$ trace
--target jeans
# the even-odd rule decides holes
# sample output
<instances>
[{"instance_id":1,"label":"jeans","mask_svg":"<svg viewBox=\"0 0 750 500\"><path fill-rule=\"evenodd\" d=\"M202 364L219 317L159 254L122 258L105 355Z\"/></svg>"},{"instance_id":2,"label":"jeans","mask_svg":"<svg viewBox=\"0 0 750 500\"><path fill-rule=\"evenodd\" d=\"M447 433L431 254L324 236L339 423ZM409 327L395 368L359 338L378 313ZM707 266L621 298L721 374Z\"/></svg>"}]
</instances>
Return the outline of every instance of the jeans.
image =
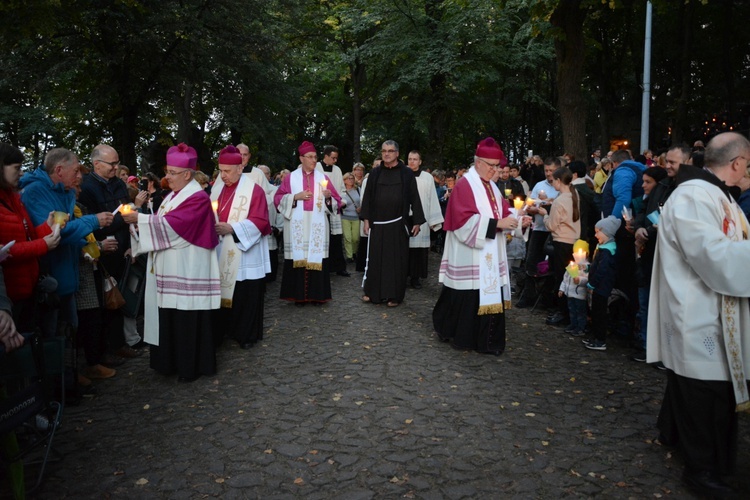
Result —
<instances>
[{"instance_id":1,"label":"jeans","mask_svg":"<svg viewBox=\"0 0 750 500\"><path fill-rule=\"evenodd\" d=\"M570 318L570 327L575 329L577 331L583 332L587 325L587 302L582 299L568 297L567 301Z\"/></svg>"}]
</instances>

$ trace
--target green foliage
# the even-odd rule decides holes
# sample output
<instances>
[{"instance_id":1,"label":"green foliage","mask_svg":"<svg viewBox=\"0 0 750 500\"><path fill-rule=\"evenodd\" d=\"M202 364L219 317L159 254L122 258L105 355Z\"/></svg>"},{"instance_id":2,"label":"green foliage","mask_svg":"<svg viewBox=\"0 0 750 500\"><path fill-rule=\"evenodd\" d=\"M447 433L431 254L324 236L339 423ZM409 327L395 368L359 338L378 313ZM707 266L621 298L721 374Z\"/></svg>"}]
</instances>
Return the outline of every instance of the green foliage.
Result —
<instances>
[{"instance_id":1,"label":"green foliage","mask_svg":"<svg viewBox=\"0 0 750 500\"><path fill-rule=\"evenodd\" d=\"M492 134L515 159L529 148L544 154L561 153L563 146L559 80L560 56L554 46L566 41L563 28L552 17L563 9L585 9L583 71L579 86L588 112L580 116L587 146L605 145L612 135L637 136L642 75L644 2L632 0L162 0L33 0L3 2L0 64L0 139L23 147L35 162L52 146L70 147L84 156L99 141L114 144L126 164L136 164L143 152L184 140L199 148L202 168L210 171L217 152L225 143L247 142L256 160L277 169L296 166L295 146L304 139L341 148L341 166L347 170L356 157L369 165L384 139L395 138L405 150L421 148L427 167L451 167L469 161L477 139ZM747 128L748 88L747 84L749 35L739 20L750 17L750 6L746 2L687 0L678 3L654 1L652 143L658 146L676 138L696 138L705 132L699 125L717 115L720 121ZM159 170L157 161L141 158L142 166Z\"/></svg>"}]
</instances>

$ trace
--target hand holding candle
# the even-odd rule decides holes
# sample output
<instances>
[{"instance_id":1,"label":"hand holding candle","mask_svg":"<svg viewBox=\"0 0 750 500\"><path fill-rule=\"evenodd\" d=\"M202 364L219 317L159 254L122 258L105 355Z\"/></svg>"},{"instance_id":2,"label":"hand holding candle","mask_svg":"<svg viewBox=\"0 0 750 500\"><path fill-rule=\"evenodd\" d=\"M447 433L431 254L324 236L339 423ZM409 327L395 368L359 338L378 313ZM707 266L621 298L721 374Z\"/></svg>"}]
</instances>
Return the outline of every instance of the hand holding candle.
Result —
<instances>
[{"instance_id":1,"label":"hand holding candle","mask_svg":"<svg viewBox=\"0 0 750 500\"><path fill-rule=\"evenodd\" d=\"M566 266L566 270L571 277L574 278L578 277L579 272L578 265L574 262L571 261L567 267Z\"/></svg>"}]
</instances>

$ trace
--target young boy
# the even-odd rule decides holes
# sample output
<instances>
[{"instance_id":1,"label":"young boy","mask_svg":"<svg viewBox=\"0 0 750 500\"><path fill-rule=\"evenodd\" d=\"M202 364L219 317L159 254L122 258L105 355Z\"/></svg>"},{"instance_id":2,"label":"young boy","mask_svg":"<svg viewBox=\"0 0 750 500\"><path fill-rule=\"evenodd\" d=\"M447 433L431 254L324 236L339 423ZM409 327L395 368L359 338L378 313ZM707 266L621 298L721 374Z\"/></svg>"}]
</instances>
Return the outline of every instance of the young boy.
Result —
<instances>
[{"instance_id":1,"label":"young boy","mask_svg":"<svg viewBox=\"0 0 750 500\"><path fill-rule=\"evenodd\" d=\"M615 259L616 245L614 239L615 235L622 222L616 217L610 216L599 221L595 226L595 236L598 243L589 272L589 280L587 286L592 294L591 312L592 318L592 339L584 339L583 343L587 349L602 351L606 351L606 338L608 307L608 299L612 291L616 276Z\"/></svg>"}]
</instances>

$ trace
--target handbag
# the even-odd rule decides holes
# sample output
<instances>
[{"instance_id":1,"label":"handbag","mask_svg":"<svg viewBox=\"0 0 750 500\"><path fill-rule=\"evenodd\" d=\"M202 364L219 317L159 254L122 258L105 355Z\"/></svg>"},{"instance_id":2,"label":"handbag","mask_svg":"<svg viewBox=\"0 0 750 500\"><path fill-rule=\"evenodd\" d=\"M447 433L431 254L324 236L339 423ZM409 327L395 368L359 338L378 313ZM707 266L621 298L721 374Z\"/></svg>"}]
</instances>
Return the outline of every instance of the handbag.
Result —
<instances>
[{"instance_id":1,"label":"handbag","mask_svg":"<svg viewBox=\"0 0 750 500\"><path fill-rule=\"evenodd\" d=\"M103 288L103 297L104 307L109 310L116 310L121 308L125 304L125 300L117 286L117 282L115 278L110 275L100 263L100 266L104 277Z\"/></svg>"}]
</instances>

